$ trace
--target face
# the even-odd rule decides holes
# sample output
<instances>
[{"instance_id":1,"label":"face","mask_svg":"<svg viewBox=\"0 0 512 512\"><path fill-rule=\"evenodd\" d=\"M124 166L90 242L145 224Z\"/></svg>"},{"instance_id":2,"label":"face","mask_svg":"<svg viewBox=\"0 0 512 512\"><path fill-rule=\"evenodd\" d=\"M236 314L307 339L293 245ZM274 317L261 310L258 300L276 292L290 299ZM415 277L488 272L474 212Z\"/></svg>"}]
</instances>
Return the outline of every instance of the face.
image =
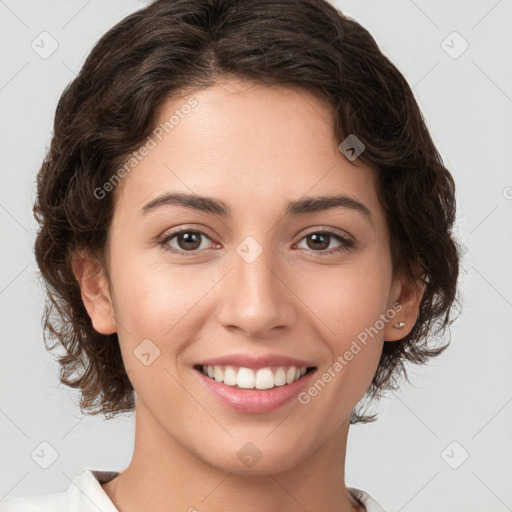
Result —
<instances>
[{"instance_id":1,"label":"face","mask_svg":"<svg viewBox=\"0 0 512 512\"><path fill-rule=\"evenodd\" d=\"M404 284L393 278L388 233L384 213L377 197L377 172L357 161L353 164L339 151L329 107L309 93L226 79L207 89L196 91L166 104L159 119L164 124L178 110L172 129L162 135L121 182L108 241L109 292L105 307L87 307L97 331L118 333L124 363L136 393L137 413L159 438L182 447L200 460L224 470L248 471L245 455L263 455L252 471L279 471L294 467L338 440L352 410L368 388L377 367L384 340L397 339L391 324L402 319L392 304L404 298ZM163 196L181 193L183 201ZM338 197L331 202L314 199Z\"/></svg>"}]
</instances>

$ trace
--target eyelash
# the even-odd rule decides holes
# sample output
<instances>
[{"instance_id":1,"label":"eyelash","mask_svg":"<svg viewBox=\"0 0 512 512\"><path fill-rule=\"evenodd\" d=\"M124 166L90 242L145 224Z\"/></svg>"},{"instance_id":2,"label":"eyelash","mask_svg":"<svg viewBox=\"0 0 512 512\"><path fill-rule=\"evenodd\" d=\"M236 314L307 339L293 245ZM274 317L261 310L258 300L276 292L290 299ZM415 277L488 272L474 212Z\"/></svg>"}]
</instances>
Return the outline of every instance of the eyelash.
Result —
<instances>
[{"instance_id":1,"label":"eyelash","mask_svg":"<svg viewBox=\"0 0 512 512\"><path fill-rule=\"evenodd\" d=\"M320 230L316 231L311 231L303 236L300 241L309 236L315 234L328 235L334 238L342 244L334 249L317 251L311 250L305 250L310 254L330 255L336 253L341 253L354 247L354 242L348 238L329 230ZM197 255L199 251L198 250L190 251L176 250L168 245L169 241L176 237L178 235L184 233L196 233L210 239L207 233L198 229L182 229L177 231L164 235L158 239L158 243L164 250L176 255L185 257ZM208 249L205 251L210 251L215 249Z\"/></svg>"}]
</instances>

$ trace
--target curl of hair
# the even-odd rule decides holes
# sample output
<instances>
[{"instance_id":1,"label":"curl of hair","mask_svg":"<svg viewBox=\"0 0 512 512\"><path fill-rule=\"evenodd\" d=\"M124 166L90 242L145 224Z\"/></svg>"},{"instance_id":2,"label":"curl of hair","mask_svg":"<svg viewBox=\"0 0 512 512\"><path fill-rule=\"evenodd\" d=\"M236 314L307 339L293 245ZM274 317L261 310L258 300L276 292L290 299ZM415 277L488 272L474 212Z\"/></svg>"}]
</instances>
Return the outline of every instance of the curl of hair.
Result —
<instances>
[{"instance_id":1,"label":"curl of hair","mask_svg":"<svg viewBox=\"0 0 512 512\"><path fill-rule=\"evenodd\" d=\"M416 279L420 273L426 287L415 326L407 336L397 342L385 342L378 368L365 397L368 401L397 386L401 376L407 377L405 363L423 364L449 346L427 346L427 341L446 331L456 301L460 254L451 233L455 215L455 185L434 144L409 85L391 61L383 55L368 31L324 0L159 0L121 20L97 42L76 78L64 90L56 110L51 144L38 175L34 215L40 225L34 251L48 299L43 314L47 350L62 346L67 352L59 357L61 383L81 390L80 406L83 413L113 415L134 409L134 390L125 371L116 334L102 335L93 328L71 267L72 255L83 248L103 259L118 189L99 200L95 194L154 130L163 103L195 89L209 87L222 77L242 78L270 86L300 88L316 95L333 107L335 135L340 142L353 133L366 145L359 160L379 170L379 197L385 209L390 235L393 269ZM350 423L374 421L375 417L353 410Z\"/></svg>"}]
</instances>

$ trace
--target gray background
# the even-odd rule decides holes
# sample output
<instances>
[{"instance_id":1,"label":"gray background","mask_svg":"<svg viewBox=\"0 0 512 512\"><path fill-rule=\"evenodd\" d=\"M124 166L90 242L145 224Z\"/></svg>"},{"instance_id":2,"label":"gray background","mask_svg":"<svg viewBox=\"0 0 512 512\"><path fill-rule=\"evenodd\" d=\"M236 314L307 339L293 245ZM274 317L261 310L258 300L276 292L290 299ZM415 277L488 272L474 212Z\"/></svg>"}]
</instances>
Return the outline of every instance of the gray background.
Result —
<instances>
[{"instance_id":1,"label":"gray background","mask_svg":"<svg viewBox=\"0 0 512 512\"><path fill-rule=\"evenodd\" d=\"M347 484L367 490L390 511L512 511L512 374L509 369L512 358L512 272L512 153L512 0L451 1L403 0L345 0L335 5L366 27L411 84L437 146L457 183L458 215L456 233L466 255L460 283L465 309L453 327L451 348L427 367L410 369L412 383L381 402L378 423L351 427L347 460ZM67 490L71 480L85 468L121 470L130 462L135 424L130 414L107 422L101 417L81 417L76 392L58 384L57 365L44 348L40 321L44 300L33 255L35 224L31 214L35 176L50 140L54 111L61 92L78 71L90 49L100 36L127 14L146 4L137 1L61 0L44 1L12 0L0 1L1 66L0 71L1 145L0 230L0 307L2 338L0 345L0 499ZM40 56L31 46L32 42L40 53L51 50L52 40L41 32L47 31L59 46L53 54ZM51 462L52 448L59 456L46 470L39 465Z\"/></svg>"}]
</instances>

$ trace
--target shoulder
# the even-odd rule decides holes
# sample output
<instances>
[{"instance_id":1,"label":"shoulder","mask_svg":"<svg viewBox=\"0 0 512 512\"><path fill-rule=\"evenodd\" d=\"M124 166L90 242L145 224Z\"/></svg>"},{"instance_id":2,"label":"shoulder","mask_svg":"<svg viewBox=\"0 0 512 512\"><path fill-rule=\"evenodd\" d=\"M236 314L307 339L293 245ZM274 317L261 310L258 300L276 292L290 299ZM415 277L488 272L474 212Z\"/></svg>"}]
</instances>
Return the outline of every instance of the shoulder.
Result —
<instances>
[{"instance_id":1,"label":"shoulder","mask_svg":"<svg viewBox=\"0 0 512 512\"><path fill-rule=\"evenodd\" d=\"M19 497L13 498L0 502L0 512L96 512L101 509L104 512L118 512L99 483L107 481L115 476L117 472L98 471L87 469L75 478L67 490L63 492L25 497Z\"/></svg>"},{"instance_id":2,"label":"shoulder","mask_svg":"<svg viewBox=\"0 0 512 512\"><path fill-rule=\"evenodd\" d=\"M367 512L387 512L370 494L363 490L355 488L349 487L347 489L353 497L355 497L365 508Z\"/></svg>"}]
</instances>

